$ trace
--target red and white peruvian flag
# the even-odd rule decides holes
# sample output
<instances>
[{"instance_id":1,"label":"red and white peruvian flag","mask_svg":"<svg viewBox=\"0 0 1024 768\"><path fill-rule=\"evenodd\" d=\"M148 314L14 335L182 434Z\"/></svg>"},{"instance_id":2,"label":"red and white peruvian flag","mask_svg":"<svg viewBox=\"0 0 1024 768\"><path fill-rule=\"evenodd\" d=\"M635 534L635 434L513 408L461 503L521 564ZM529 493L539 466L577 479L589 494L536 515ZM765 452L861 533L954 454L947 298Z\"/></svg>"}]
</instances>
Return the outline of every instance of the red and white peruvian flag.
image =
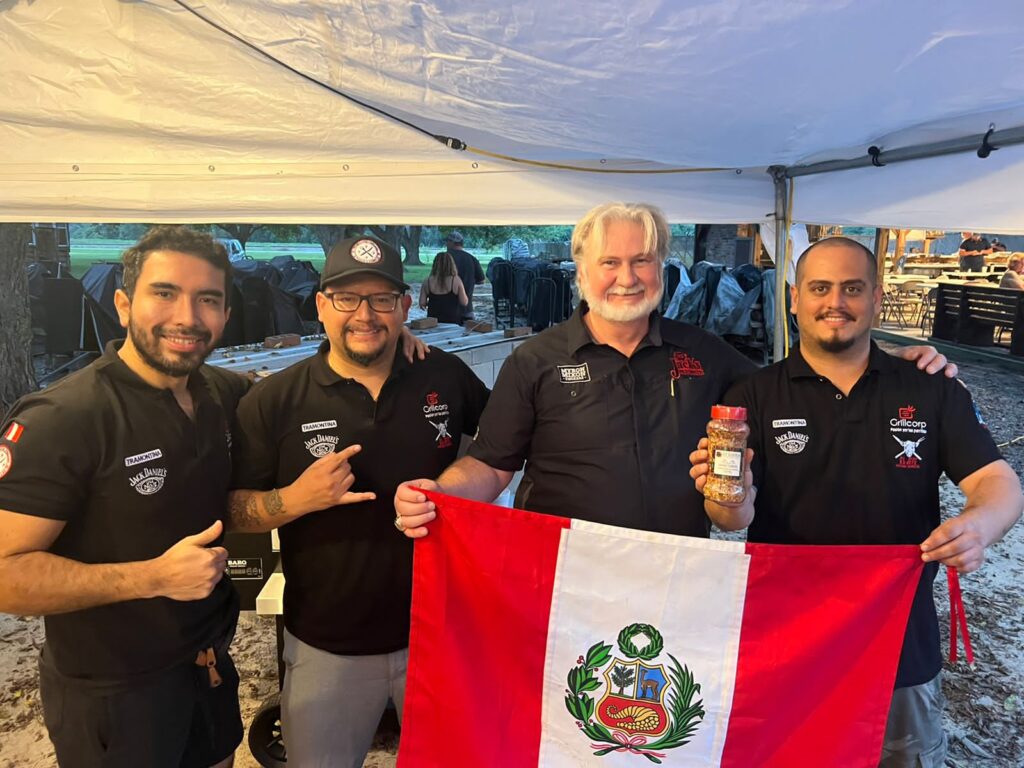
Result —
<instances>
[{"instance_id":1,"label":"red and white peruvian flag","mask_svg":"<svg viewBox=\"0 0 1024 768\"><path fill-rule=\"evenodd\" d=\"M25 428L20 424L16 422L11 422L7 429L3 433L3 439L13 443L17 443L21 436Z\"/></svg>"},{"instance_id":2,"label":"red and white peruvian flag","mask_svg":"<svg viewBox=\"0 0 1024 768\"><path fill-rule=\"evenodd\" d=\"M416 543L410 653L399 760L399 767L643 766L652 763L679 766L877 766L905 626L922 565L915 546L791 546L750 544L656 534L513 510L430 493L439 510L428 537Z\"/></svg>"}]
</instances>

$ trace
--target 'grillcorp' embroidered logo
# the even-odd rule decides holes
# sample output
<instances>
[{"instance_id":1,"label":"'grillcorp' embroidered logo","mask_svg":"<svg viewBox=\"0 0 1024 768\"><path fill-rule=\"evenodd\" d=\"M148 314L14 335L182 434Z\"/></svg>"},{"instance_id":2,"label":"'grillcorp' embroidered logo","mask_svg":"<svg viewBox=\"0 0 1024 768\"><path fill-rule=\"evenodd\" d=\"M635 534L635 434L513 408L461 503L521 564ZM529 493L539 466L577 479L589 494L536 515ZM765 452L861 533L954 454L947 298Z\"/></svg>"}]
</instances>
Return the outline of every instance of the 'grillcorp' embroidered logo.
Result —
<instances>
[{"instance_id":1,"label":"'grillcorp' embroidered logo","mask_svg":"<svg viewBox=\"0 0 1024 768\"><path fill-rule=\"evenodd\" d=\"M160 491L164 484L168 471L164 468L145 468L141 472L129 479L130 486L136 490L140 495L152 495Z\"/></svg>"},{"instance_id":2,"label":"'grillcorp' embroidered logo","mask_svg":"<svg viewBox=\"0 0 1024 768\"><path fill-rule=\"evenodd\" d=\"M591 380L587 362L579 365L575 365L557 366L561 383L566 384L572 384L590 382Z\"/></svg>"},{"instance_id":3,"label":"'grillcorp' embroidered logo","mask_svg":"<svg viewBox=\"0 0 1024 768\"><path fill-rule=\"evenodd\" d=\"M339 442L339 437L331 435L327 435L317 434L315 437L304 442L305 448L316 458L321 458L329 454L334 452Z\"/></svg>"},{"instance_id":4,"label":"'grillcorp' embroidered logo","mask_svg":"<svg viewBox=\"0 0 1024 768\"><path fill-rule=\"evenodd\" d=\"M162 453L160 449L156 449L138 454L125 458L124 462L126 467L130 467L158 459L162 457Z\"/></svg>"}]
</instances>

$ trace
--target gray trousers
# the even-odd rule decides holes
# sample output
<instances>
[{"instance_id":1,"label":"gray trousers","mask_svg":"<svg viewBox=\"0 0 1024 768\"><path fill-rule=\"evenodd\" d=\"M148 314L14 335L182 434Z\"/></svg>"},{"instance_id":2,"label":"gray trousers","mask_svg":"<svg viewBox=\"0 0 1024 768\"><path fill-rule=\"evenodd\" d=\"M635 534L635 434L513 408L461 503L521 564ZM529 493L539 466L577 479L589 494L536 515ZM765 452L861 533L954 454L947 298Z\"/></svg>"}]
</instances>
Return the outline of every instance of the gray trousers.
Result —
<instances>
[{"instance_id":1,"label":"gray trousers","mask_svg":"<svg viewBox=\"0 0 1024 768\"><path fill-rule=\"evenodd\" d=\"M364 656L345 656L329 653L302 642L285 630L283 656L286 666L285 680L282 692L282 731L290 768L361 768L389 698L394 702L400 721L403 707L408 649L387 654Z\"/></svg>"},{"instance_id":2,"label":"gray trousers","mask_svg":"<svg viewBox=\"0 0 1024 768\"><path fill-rule=\"evenodd\" d=\"M921 685L895 689L890 709L883 746L880 768L944 768L948 742L943 727L942 715L944 704L940 675Z\"/></svg>"}]
</instances>

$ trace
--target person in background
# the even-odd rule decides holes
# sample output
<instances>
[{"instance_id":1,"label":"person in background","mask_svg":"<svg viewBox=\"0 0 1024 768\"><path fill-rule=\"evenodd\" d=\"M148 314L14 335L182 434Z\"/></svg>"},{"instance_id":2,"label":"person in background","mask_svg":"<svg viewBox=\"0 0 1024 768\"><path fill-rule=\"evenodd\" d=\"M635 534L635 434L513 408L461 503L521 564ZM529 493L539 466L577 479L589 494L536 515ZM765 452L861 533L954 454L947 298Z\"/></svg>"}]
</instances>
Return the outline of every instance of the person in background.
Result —
<instances>
[{"instance_id":1,"label":"person in background","mask_svg":"<svg viewBox=\"0 0 1024 768\"><path fill-rule=\"evenodd\" d=\"M977 233L966 231L962 233L964 238L959 247L960 265L960 270L965 272L970 271L980 272L984 271L985 257L993 252L989 241Z\"/></svg>"},{"instance_id":2,"label":"person in background","mask_svg":"<svg viewBox=\"0 0 1024 768\"><path fill-rule=\"evenodd\" d=\"M470 302L462 281L457 273L455 263L450 253L446 252L439 253L435 258L430 275L422 282L418 303L421 309L426 309L429 317L436 318L439 322L461 324L463 319L464 309Z\"/></svg>"},{"instance_id":3,"label":"person in background","mask_svg":"<svg viewBox=\"0 0 1024 768\"><path fill-rule=\"evenodd\" d=\"M1011 255L1008 261L1007 268L1000 280L999 287L1017 290L1024 290L1024 253L1016 252Z\"/></svg>"},{"instance_id":4,"label":"person in background","mask_svg":"<svg viewBox=\"0 0 1024 768\"><path fill-rule=\"evenodd\" d=\"M463 249L464 238L461 232L453 230L446 237L447 252L453 258L459 277L463 284L467 298L467 302L462 313L462 318L470 320L474 318L473 307L473 296L475 286L481 284L485 281L485 276L480 263L473 255Z\"/></svg>"}]
</instances>

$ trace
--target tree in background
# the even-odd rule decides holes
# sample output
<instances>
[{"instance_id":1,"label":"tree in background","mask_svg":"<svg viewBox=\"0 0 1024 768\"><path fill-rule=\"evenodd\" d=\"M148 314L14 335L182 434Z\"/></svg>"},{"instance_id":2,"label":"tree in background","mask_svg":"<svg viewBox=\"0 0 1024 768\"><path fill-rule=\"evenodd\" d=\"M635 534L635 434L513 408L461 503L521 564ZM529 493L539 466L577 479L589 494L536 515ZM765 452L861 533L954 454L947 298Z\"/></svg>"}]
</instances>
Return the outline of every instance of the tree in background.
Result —
<instances>
[{"instance_id":1,"label":"tree in background","mask_svg":"<svg viewBox=\"0 0 1024 768\"><path fill-rule=\"evenodd\" d=\"M17 399L37 388L31 348L32 342L32 333L27 272L26 246L31 238L31 226L27 224L0 224L0 330L0 418L7 412Z\"/></svg>"},{"instance_id":2,"label":"tree in background","mask_svg":"<svg viewBox=\"0 0 1024 768\"><path fill-rule=\"evenodd\" d=\"M263 228L264 225L260 224L221 223L216 225L220 229L229 234L231 238L238 239L243 248L252 237L255 232Z\"/></svg>"},{"instance_id":3,"label":"tree in background","mask_svg":"<svg viewBox=\"0 0 1024 768\"><path fill-rule=\"evenodd\" d=\"M366 232L363 226L337 225L332 224L326 225L319 224L317 225L308 225L307 229L312 236L312 240L320 244L326 256L337 241L348 237L355 237Z\"/></svg>"},{"instance_id":4,"label":"tree in background","mask_svg":"<svg viewBox=\"0 0 1024 768\"><path fill-rule=\"evenodd\" d=\"M422 265L419 254L422 227L405 225L370 225L369 229L376 236L389 244L401 253L403 249L406 253L402 263L411 266Z\"/></svg>"}]
</instances>

